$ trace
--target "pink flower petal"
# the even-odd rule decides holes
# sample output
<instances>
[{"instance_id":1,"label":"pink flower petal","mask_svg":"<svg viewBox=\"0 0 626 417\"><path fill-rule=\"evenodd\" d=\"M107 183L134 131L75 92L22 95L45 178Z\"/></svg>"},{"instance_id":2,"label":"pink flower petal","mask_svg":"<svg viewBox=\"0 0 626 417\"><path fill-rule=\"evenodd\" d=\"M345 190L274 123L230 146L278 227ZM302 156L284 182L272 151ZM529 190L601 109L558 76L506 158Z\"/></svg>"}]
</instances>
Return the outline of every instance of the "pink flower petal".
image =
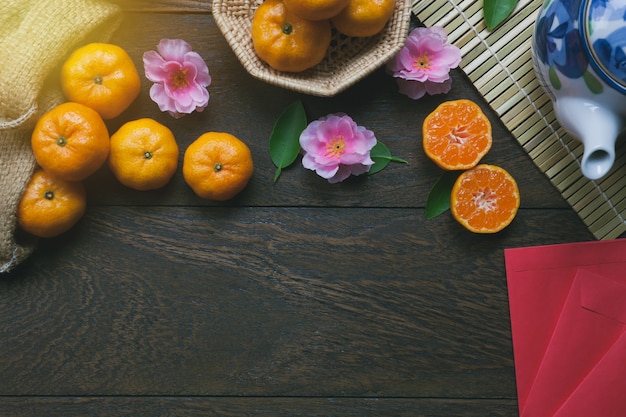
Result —
<instances>
[{"instance_id":1,"label":"pink flower petal","mask_svg":"<svg viewBox=\"0 0 626 417\"><path fill-rule=\"evenodd\" d=\"M460 64L461 58L460 50L457 48L450 45L446 45L446 47L442 48L437 54L432 57L431 64L434 66L444 66L450 69L455 68Z\"/></svg>"},{"instance_id":2,"label":"pink flower petal","mask_svg":"<svg viewBox=\"0 0 626 417\"><path fill-rule=\"evenodd\" d=\"M337 183L342 181L348 178L351 174L352 173L350 169L344 165L340 165L334 177L328 178L329 183Z\"/></svg>"},{"instance_id":3,"label":"pink flower petal","mask_svg":"<svg viewBox=\"0 0 626 417\"><path fill-rule=\"evenodd\" d=\"M341 114L331 114L310 123L300 135L300 145L304 152L302 163L305 168L312 170L330 182L339 182L350 176L353 172L357 175L366 172L373 163L370 157L370 151L376 143L376 139L374 133L361 126L357 125L349 116Z\"/></svg>"},{"instance_id":4,"label":"pink flower petal","mask_svg":"<svg viewBox=\"0 0 626 417\"><path fill-rule=\"evenodd\" d=\"M174 61L183 62L185 54L191 51L191 47L188 43L183 40L177 39L162 39L159 43L157 47L158 51L165 60L170 61Z\"/></svg>"},{"instance_id":5,"label":"pink flower petal","mask_svg":"<svg viewBox=\"0 0 626 417\"><path fill-rule=\"evenodd\" d=\"M333 177L339 168L339 164L329 165L322 165L318 163L314 159L310 154L305 154L302 159L303 167L307 169L316 171L317 174L326 179Z\"/></svg>"},{"instance_id":6,"label":"pink flower petal","mask_svg":"<svg viewBox=\"0 0 626 417\"><path fill-rule=\"evenodd\" d=\"M406 95L410 98L416 100L424 96L426 92L426 89L423 82L407 80L403 79L397 79L397 83L399 87L399 93Z\"/></svg>"},{"instance_id":7,"label":"pink flower petal","mask_svg":"<svg viewBox=\"0 0 626 417\"><path fill-rule=\"evenodd\" d=\"M429 95L444 94L449 92L451 88L452 84L452 80L450 78L440 83L430 82L426 82L424 86L425 86L426 91Z\"/></svg>"},{"instance_id":8,"label":"pink flower petal","mask_svg":"<svg viewBox=\"0 0 626 417\"><path fill-rule=\"evenodd\" d=\"M443 94L447 93L450 91L452 83L452 79L449 78L441 83L430 82L432 81L421 82L399 79L397 81L399 88L399 92L406 95L410 98L415 100L421 98L427 93L430 95Z\"/></svg>"},{"instance_id":9,"label":"pink flower petal","mask_svg":"<svg viewBox=\"0 0 626 417\"><path fill-rule=\"evenodd\" d=\"M164 88L162 84L153 84L150 90L150 96L153 101L158 104L160 111L175 111L174 100L169 97Z\"/></svg>"},{"instance_id":10,"label":"pink flower petal","mask_svg":"<svg viewBox=\"0 0 626 417\"><path fill-rule=\"evenodd\" d=\"M345 166L351 170L352 175L360 175L370 171L371 165L373 165L373 161L372 160L372 164L366 164L368 165L362 164L347 165Z\"/></svg>"},{"instance_id":11,"label":"pink flower petal","mask_svg":"<svg viewBox=\"0 0 626 417\"><path fill-rule=\"evenodd\" d=\"M185 55L184 64L186 67L191 66L195 68L196 70L195 80L203 87L207 87L211 83L211 79L208 68L206 64L202 58L197 53L192 51Z\"/></svg>"},{"instance_id":12,"label":"pink flower petal","mask_svg":"<svg viewBox=\"0 0 626 417\"><path fill-rule=\"evenodd\" d=\"M157 52L153 51L149 51L143 54L143 60L144 64L145 74L148 79L153 82L162 82L166 79L168 75L166 71L164 71L163 66L166 62L162 58Z\"/></svg>"},{"instance_id":13,"label":"pink flower petal","mask_svg":"<svg viewBox=\"0 0 626 417\"><path fill-rule=\"evenodd\" d=\"M431 83L441 84L448 82L450 69L455 68L460 64L461 58L460 50L456 46L447 44L447 36L444 28L435 26L427 28L421 27L413 29L407 38L404 46L401 50L387 65L387 71L397 78L401 93L415 99L422 97L427 92L425 84ZM433 88L434 91L442 91L446 88Z\"/></svg>"},{"instance_id":14,"label":"pink flower petal","mask_svg":"<svg viewBox=\"0 0 626 417\"><path fill-rule=\"evenodd\" d=\"M151 97L162 111L167 111L175 117L179 117L185 114L204 110L208 104L210 96L206 89L212 81L206 64L199 54L193 51L187 42L177 39L162 39L157 46L158 52L152 51L144 53L143 58L146 77L155 84L151 88Z\"/></svg>"}]
</instances>

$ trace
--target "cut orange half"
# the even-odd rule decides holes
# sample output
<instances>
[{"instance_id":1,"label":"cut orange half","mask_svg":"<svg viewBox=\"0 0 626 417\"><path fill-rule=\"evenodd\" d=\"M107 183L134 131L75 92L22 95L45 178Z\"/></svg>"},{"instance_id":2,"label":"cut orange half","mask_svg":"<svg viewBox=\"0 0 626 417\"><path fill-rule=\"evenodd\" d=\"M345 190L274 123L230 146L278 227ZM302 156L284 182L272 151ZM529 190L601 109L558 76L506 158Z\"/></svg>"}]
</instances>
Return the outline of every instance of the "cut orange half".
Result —
<instances>
[{"instance_id":1,"label":"cut orange half","mask_svg":"<svg viewBox=\"0 0 626 417\"><path fill-rule=\"evenodd\" d=\"M423 147L426 155L440 167L447 170L463 170L475 167L492 146L492 130L490 122L477 104L469 100L462 99L442 103L431 113L427 116L423 124Z\"/></svg>"},{"instance_id":2,"label":"cut orange half","mask_svg":"<svg viewBox=\"0 0 626 417\"><path fill-rule=\"evenodd\" d=\"M484 164L480 164L475 167L462 173L455 182L452 190L450 204L453 217L467 229L476 233L495 233L500 231L510 224L516 215L520 204L520 194L516 181L507 171L497 166Z\"/></svg>"}]
</instances>

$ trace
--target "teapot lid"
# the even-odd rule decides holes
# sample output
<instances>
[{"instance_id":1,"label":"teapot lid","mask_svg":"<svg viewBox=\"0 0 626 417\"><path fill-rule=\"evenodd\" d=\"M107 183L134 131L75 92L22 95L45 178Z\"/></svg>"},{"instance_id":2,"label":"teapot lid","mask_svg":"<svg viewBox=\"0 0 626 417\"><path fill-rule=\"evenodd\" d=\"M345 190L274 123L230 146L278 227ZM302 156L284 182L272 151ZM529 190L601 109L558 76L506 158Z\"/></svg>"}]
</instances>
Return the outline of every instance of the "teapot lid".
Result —
<instances>
[{"instance_id":1,"label":"teapot lid","mask_svg":"<svg viewBox=\"0 0 626 417\"><path fill-rule=\"evenodd\" d=\"M584 13L581 13L581 27L584 33L584 44L589 53L591 64L601 77L611 86L626 94L626 0L591 0L586 3Z\"/></svg>"}]
</instances>

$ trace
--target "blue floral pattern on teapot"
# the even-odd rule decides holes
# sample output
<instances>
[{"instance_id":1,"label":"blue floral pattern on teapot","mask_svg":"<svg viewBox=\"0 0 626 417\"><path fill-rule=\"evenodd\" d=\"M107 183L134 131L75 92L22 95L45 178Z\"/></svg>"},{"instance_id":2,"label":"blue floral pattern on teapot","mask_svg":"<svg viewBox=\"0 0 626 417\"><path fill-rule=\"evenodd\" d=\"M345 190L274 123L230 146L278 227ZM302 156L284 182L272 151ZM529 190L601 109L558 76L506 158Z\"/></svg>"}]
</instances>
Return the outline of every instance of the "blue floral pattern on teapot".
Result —
<instances>
[{"instance_id":1,"label":"blue floral pattern on teapot","mask_svg":"<svg viewBox=\"0 0 626 417\"><path fill-rule=\"evenodd\" d=\"M533 34L532 53L534 68L540 84L549 95L553 104L554 116L564 130L583 144L583 152L580 162L581 172L591 180L600 179L608 173L615 160L615 144L620 133L626 129L626 0L545 0L538 14Z\"/></svg>"},{"instance_id":2,"label":"blue floral pattern on teapot","mask_svg":"<svg viewBox=\"0 0 626 417\"><path fill-rule=\"evenodd\" d=\"M551 86L557 90L561 88L562 77L573 79L582 78L590 92L597 94L603 93L603 84L598 81L599 76L605 83L626 95L626 5L623 1L601 0L591 0L583 3L583 0L564 0L556 1L546 0L536 24L534 43L535 57L548 67L548 76Z\"/></svg>"},{"instance_id":3,"label":"blue floral pattern on teapot","mask_svg":"<svg viewBox=\"0 0 626 417\"><path fill-rule=\"evenodd\" d=\"M586 36L589 47L595 59L591 64L604 80L614 88L626 94L626 6L625 1L596 0L591 2L586 15Z\"/></svg>"}]
</instances>

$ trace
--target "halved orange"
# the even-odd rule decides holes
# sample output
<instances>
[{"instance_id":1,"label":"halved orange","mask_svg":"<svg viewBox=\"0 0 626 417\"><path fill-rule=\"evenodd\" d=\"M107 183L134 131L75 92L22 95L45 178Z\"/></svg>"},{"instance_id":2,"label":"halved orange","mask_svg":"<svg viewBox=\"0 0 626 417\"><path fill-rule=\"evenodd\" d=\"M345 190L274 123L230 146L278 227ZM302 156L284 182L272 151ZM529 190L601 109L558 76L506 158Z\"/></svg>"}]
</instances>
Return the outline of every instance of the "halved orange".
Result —
<instances>
[{"instance_id":1,"label":"halved orange","mask_svg":"<svg viewBox=\"0 0 626 417\"><path fill-rule=\"evenodd\" d=\"M442 103L431 113L427 116L423 124L423 147L426 155L440 167L447 170L463 170L475 167L492 146L492 130L490 122L477 104L469 100L462 99Z\"/></svg>"},{"instance_id":2,"label":"halved orange","mask_svg":"<svg viewBox=\"0 0 626 417\"><path fill-rule=\"evenodd\" d=\"M495 233L503 229L510 224L516 215L520 204L520 194L516 181L507 171L500 167L486 164L480 164L475 167L460 174L452 189L450 202L452 215L457 221L470 231L477 233Z\"/></svg>"}]
</instances>

